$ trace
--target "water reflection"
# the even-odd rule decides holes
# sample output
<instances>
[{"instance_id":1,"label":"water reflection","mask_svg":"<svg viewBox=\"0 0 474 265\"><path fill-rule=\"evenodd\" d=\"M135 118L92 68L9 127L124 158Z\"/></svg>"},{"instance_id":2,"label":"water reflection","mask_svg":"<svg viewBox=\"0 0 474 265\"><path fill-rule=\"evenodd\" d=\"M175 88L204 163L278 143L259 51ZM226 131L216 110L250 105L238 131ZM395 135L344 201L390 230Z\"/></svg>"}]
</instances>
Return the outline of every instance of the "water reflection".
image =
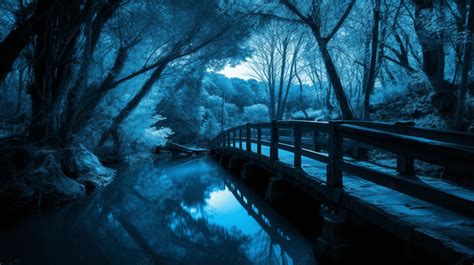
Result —
<instances>
[{"instance_id":1,"label":"water reflection","mask_svg":"<svg viewBox=\"0 0 474 265\"><path fill-rule=\"evenodd\" d=\"M262 200L237 182L233 181L222 168L207 159L169 161L165 163L141 165L133 170L122 170L116 180L108 187L90 198L64 208L59 211L34 218L13 228L3 229L0 240L0 264L314 264L310 243L305 240L264 204Z\"/></svg>"}]
</instances>

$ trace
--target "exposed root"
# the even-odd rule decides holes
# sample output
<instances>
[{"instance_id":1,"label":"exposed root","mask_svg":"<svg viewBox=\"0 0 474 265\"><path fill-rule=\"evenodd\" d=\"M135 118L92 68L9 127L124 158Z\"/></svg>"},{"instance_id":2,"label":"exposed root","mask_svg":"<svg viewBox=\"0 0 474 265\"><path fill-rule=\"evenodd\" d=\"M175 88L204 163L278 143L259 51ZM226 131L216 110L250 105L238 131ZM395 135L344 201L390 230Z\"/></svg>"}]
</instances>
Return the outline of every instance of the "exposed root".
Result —
<instances>
[{"instance_id":1,"label":"exposed root","mask_svg":"<svg viewBox=\"0 0 474 265\"><path fill-rule=\"evenodd\" d=\"M69 201L79 199L94 189L104 187L112 181L115 175L115 171L105 167L101 164L95 155L87 150L82 146L66 149L56 149L45 147L40 147L20 142L14 145L4 142L0 144L0 157L2 161L0 168L2 175L0 179L0 200L4 203L28 205L34 208L41 208L61 205Z\"/></svg>"}]
</instances>

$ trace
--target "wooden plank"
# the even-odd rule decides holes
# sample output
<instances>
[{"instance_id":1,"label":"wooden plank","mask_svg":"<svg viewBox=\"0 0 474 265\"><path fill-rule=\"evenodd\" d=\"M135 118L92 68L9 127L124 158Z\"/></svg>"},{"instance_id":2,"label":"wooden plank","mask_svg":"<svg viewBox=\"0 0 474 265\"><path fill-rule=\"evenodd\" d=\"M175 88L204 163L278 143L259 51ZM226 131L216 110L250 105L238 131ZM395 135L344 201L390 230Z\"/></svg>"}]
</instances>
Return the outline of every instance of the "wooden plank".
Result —
<instances>
[{"instance_id":1,"label":"wooden plank","mask_svg":"<svg viewBox=\"0 0 474 265\"><path fill-rule=\"evenodd\" d=\"M291 152L294 152L295 150L294 146L292 145L287 144L283 143L278 143L278 149L280 149Z\"/></svg>"},{"instance_id":2,"label":"wooden plank","mask_svg":"<svg viewBox=\"0 0 474 265\"><path fill-rule=\"evenodd\" d=\"M402 133L397 127L398 123L369 122L365 121L344 121L344 123L356 125L389 132L396 133L401 133L406 135L411 136L419 137L428 139L456 144L464 145L474 147L474 135L471 133L456 132L440 130L426 128L422 128L413 126L406 126L406 131Z\"/></svg>"},{"instance_id":3,"label":"wooden plank","mask_svg":"<svg viewBox=\"0 0 474 265\"><path fill-rule=\"evenodd\" d=\"M302 156L304 156L327 164L329 160L328 157L328 155L323 153L318 152L307 149L302 148L301 151Z\"/></svg>"},{"instance_id":4,"label":"wooden plank","mask_svg":"<svg viewBox=\"0 0 474 265\"><path fill-rule=\"evenodd\" d=\"M473 172L474 168L474 151L467 150L458 146L458 145L431 140L422 139L417 137L408 136L386 132L354 125L349 125L339 124L338 129L343 136L354 140L370 144L394 153L403 155L438 165L447 166Z\"/></svg>"},{"instance_id":5,"label":"wooden plank","mask_svg":"<svg viewBox=\"0 0 474 265\"><path fill-rule=\"evenodd\" d=\"M474 217L474 201L468 200L429 186L414 179L410 179L382 172L357 165L353 163L343 161L339 161L338 166L341 170L349 174L354 175L380 185L419 199L432 203L436 205L450 209L469 216Z\"/></svg>"},{"instance_id":6,"label":"wooden plank","mask_svg":"<svg viewBox=\"0 0 474 265\"><path fill-rule=\"evenodd\" d=\"M271 124L267 122L265 124L265 122L263 123L255 123L250 125L254 128L270 129L271 128Z\"/></svg>"},{"instance_id":7,"label":"wooden plank","mask_svg":"<svg viewBox=\"0 0 474 265\"><path fill-rule=\"evenodd\" d=\"M277 126L280 128L291 128L296 125L299 125L302 129L303 130L308 130L317 129L320 131L327 132L328 130L328 122L307 121L305 120L288 120L286 121L277 121Z\"/></svg>"}]
</instances>

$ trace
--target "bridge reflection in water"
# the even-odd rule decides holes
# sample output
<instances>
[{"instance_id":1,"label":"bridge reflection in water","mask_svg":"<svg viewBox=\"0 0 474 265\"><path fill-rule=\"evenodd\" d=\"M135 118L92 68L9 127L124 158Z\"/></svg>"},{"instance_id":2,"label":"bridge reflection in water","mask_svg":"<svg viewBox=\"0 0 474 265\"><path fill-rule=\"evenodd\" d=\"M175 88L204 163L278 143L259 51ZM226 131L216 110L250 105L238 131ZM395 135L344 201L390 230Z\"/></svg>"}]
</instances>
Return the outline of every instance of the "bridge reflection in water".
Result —
<instances>
[{"instance_id":1,"label":"bridge reflection in water","mask_svg":"<svg viewBox=\"0 0 474 265\"><path fill-rule=\"evenodd\" d=\"M45 213L17 225L0 230L0 264L28 265L33 264L65 265L142 264L212 264L220 265L271 264L295 264L310 265L315 263L311 244L269 208L257 196L231 178L221 166L206 158L141 164L131 170L124 168L119 170L119 174L113 183L92 197L51 213Z\"/></svg>"},{"instance_id":2,"label":"bridge reflection in water","mask_svg":"<svg viewBox=\"0 0 474 265\"><path fill-rule=\"evenodd\" d=\"M256 195L254 191L251 190L239 181L232 180L231 178L224 178L225 184L242 206L246 209L248 213L270 237L269 243L271 247L276 244L287 254L291 257L293 264L314 264L313 250L310 244L301 244L306 241L294 227L288 224L286 220L276 213L270 207L263 199ZM280 256L284 257L283 252Z\"/></svg>"}]
</instances>

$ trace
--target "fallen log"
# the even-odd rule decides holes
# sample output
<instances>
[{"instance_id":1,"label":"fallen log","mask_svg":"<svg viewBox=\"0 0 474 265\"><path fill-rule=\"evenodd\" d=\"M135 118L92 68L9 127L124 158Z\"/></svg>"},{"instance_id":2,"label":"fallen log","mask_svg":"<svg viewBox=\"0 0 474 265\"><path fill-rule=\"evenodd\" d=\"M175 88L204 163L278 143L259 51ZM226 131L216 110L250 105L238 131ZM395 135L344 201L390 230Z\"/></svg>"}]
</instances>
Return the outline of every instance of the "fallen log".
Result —
<instances>
[{"instance_id":1,"label":"fallen log","mask_svg":"<svg viewBox=\"0 0 474 265\"><path fill-rule=\"evenodd\" d=\"M207 149L189 147L182 145L169 141L164 145L166 146L162 147L157 147L156 149L156 153L168 152L191 156L193 155L202 154L206 154L210 151Z\"/></svg>"}]
</instances>

